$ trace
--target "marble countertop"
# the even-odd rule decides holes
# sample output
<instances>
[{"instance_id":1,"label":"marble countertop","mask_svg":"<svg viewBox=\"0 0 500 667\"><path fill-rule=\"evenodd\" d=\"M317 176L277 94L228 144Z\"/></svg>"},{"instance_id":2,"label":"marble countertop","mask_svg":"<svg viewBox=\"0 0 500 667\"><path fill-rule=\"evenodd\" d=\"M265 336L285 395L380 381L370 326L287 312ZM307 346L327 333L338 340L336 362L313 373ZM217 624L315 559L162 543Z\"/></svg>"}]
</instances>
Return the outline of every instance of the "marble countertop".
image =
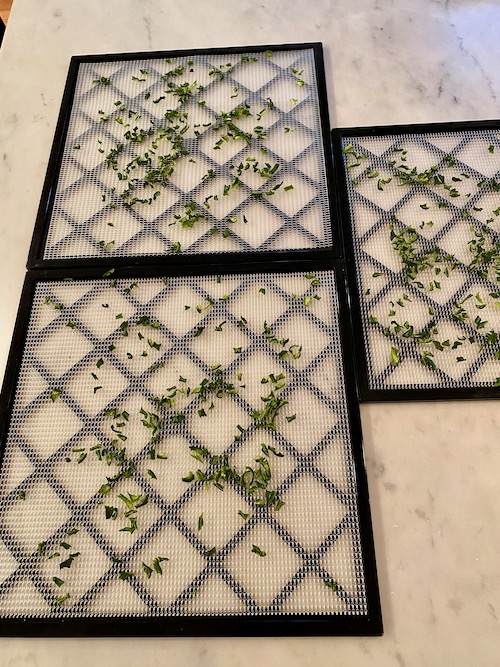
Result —
<instances>
[{"instance_id":1,"label":"marble countertop","mask_svg":"<svg viewBox=\"0 0 500 667\"><path fill-rule=\"evenodd\" d=\"M318 41L324 44L331 127L499 118L500 114L500 4L492 0L422 0L410 4L388 0L271 0L265 3L244 0L231 4L221 0L182 2L154 0L44 0L15 0L0 56L0 255L0 370L5 365L25 271L25 264L70 58L76 54ZM332 664L375 667L494 666L500 661L500 581L498 561L500 550L498 483L500 476L500 412L496 401L363 404L361 412L385 633L382 638L241 638L27 639L0 639L0 665L16 667L97 664L108 667L147 664L222 666Z\"/></svg>"}]
</instances>

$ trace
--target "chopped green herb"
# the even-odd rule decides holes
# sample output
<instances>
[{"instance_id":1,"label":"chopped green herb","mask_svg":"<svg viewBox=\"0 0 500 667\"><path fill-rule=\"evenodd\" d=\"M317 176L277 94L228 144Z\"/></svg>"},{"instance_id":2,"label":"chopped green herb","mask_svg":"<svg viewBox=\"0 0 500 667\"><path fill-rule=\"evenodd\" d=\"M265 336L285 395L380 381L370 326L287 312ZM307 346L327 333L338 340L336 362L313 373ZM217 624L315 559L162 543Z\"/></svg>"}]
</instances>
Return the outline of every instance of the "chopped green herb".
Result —
<instances>
[{"instance_id":1,"label":"chopped green herb","mask_svg":"<svg viewBox=\"0 0 500 667\"><path fill-rule=\"evenodd\" d=\"M70 568L72 564L72 562L81 554L78 552L76 553L70 554L70 556L64 561L59 564L60 569L66 568Z\"/></svg>"},{"instance_id":2,"label":"chopped green herb","mask_svg":"<svg viewBox=\"0 0 500 667\"><path fill-rule=\"evenodd\" d=\"M205 551L203 555L206 557L210 557L216 555L217 551L215 546L209 550Z\"/></svg>"},{"instance_id":3,"label":"chopped green herb","mask_svg":"<svg viewBox=\"0 0 500 667\"><path fill-rule=\"evenodd\" d=\"M266 556L266 552L261 549L256 545L252 545L252 552L257 554L261 557L265 557Z\"/></svg>"},{"instance_id":4,"label":"chopped green herb","mask_svg":"<svg viewBox=\"0 0 500 667\"><path fill-rule=\"evenodd\" d=\"M324 584L333 591L337 591L338 588L336 583L332 580L324 580Z\"/></svg>"},{"instance_id":5,"label":"chopped green herb","mask_svg":"<svg viewBox=\"0 0 500 667\"><path fill-rule=\"evenodd\" d=\"M60 388L56 388L51 392L50 397L53 403L54 402L55 402L58 397L59 397L63 390Z\"/></svg>"},{"instance_id":6,"label":"chopped green herb","mask_svg":"<svg viewBox=\"0 0 500 667\"><path fill-rule=\"evenodd\" d=\"M169 560L169 559L170 558L157 556L153 560L153 568L158 574L162 575L163 573L162 567L161 567L160 563Z\"/></svg>"},{"instance_id":7,"label":"chopped green herb","mask_svg":"<svg viewBox=\"0 0 500 667\"><path fill-rule=\"evenodd\" d=\"M105 513L106 519L111 519L115 520L117 518L118 514L118 508L110 506L105 506Z\"/></svg>"},{"instance_id":8,"label":"chopped green herb","mask_svg":"<svg viewBox=\"0 0 500 667\"><path fill-rule=\"evenodd\" d=\"M432 358L433 357L433 353L426 351L425 351L421 357L421 364L433 370L437 370L437 367L435 363Z\"/></svg>"},{"instance_id":9,"label":"chopped green herb","mask_svg":"<svg viewBox=\"0 0 500 667\"><path fill-rule=\"evenodd\" d=\"M150 578L153 571L154 570L143 562L141 566L146 575L147 578Z\"/></svg>"}]
</instances>

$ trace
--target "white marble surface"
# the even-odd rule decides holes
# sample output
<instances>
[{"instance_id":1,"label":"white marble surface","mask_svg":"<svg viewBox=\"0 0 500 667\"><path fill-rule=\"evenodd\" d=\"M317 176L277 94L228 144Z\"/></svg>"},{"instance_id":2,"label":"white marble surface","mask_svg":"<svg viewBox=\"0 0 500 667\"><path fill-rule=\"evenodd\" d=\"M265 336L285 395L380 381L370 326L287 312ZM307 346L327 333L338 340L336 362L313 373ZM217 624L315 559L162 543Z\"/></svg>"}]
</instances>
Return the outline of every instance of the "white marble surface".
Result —
<instances>
[{"instance_id":1,"label":"white marble surface","mask_svg":"<svg viewBox=\"0 0 500 667\"><path fill-rule=\"evenodd\" d=\"M0 55L0 371L5 365L24 273L24 267L71 54L315 41L324 43L331 122L338 126L498 118L500 98L500 4L492 0L422 0L410 3L385 0L269 0L265 3L241 0L237 3L163 0L16 0ZM500 567L500 514L497 487L500 476L500 412L496 401L363 405L362 417L385 629L384 638L163 639L0 639L0 667L35 667L94 664L125 667L136 664L217 666L338 664L359 667L430 667L448 664L458 667L488 667L500 664Z\"/></svg>"}]
</instances>

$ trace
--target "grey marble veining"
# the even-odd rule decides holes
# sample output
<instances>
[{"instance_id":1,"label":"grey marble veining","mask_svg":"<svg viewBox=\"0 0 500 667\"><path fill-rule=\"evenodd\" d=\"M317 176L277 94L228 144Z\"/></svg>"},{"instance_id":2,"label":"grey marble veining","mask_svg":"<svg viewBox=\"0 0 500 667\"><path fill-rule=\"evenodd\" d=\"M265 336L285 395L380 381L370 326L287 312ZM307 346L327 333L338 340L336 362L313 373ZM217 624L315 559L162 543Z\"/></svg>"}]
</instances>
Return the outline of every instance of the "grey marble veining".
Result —
<instances>
[{"instance_id":1,"label":"grey marble veining","mask_svg":"<svg viewBox=\"0 0 500 667\"><path fill-rule=\"evenodd\" d=\"M498 118L500 98L500 4L492 0L423 0L414 3L385 0L272 0L266 3L246 0L231 4L217 0L186 3L155 0L89 0L83 4L74 0L16 0L0 54L0 309L0 368L5 365L23 278L27 255L70 58L72 54L317 41L324 43L331 126L429 122ZM384 638L173 639L84 640L0 639L0 664L19 667L96 664L113 665L199 665L208 666L337 664L361 667L431 667L449 664L458 667L493 667L500 663L500 581L497 555L500 551L498 485L500 474L500 414L497 401L363 405L362 419L385 629Z\"/></svg>"}]
</instances>

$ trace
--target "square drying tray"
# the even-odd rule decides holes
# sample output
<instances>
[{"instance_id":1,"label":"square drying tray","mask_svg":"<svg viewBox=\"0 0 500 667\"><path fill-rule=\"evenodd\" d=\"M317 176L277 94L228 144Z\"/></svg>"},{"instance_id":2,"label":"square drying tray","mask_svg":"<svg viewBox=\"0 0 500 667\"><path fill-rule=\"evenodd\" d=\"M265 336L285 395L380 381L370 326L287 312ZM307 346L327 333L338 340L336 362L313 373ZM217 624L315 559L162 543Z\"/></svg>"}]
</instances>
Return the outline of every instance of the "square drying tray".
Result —
<instances>
[{"instance_id":1,"label":"square drying tray","mask_svg":"<svg viewBox=\"0 0 500 667\"><path fill-rule=\"evenodd\" d=\"M359 419L353 379L342 266L292 263L266 273L246 265L207 275L201 269L180 273L148 268L107 271L74 269L28 272L2 395L1 413L0 526L0 628L2 634L60 635L117 634L269 635L380 634L382 629Z\"/></svg>"},{"instance_id":2,"label":"square drying tray","mask_svg":"<svg viewBox=\"0 0 500 667\"><path fill-rule=\"evenodd\" d=\"M342 224L352 309L353 336L357 355L359 392L362 400L385 400L447 398L498 398L500 390L500 124L497 120L480 122L343 129L334 131L334 146L342 214Z\"/></svg>"},{"instance_id":3,"label":"square drying tray","mask_svg":"<svg viewBox=\"0 0 500 667\"><path fill-rule=\"evenodd\" d=\"M239 255L264 260L307 251L318 257L340 253L336 223L332 218L333 186L330 131L321 44L316 43L186 51L78 56L72 58L28 262L30 268L113 265L205 263L221 253L228 262Z\"/></svg>"}]
</instances>

